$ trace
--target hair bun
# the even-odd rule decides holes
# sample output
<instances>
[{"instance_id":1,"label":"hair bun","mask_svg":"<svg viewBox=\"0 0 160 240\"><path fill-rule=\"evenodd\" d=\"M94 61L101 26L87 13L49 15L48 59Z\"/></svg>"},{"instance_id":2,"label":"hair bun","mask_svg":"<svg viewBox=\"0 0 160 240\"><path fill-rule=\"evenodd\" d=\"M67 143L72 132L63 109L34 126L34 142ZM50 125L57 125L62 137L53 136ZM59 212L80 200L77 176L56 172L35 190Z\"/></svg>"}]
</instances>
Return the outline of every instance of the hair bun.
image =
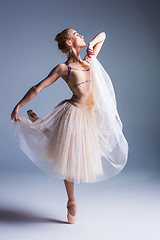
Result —
<instances>
[{"instance_id":1,"label":"hair bun","mask_svg":"<svg viewBox=\"0 0 160 240\"><path fill-rule=\"evenodd\" d=\"M71 38L70 34L72 29L68 28L66 29L65 29L61 32L56 35L55 40L57 43L58 41L58 48L64 53L68 53L69 51L69 47L66 43L66 40L70 40Z\"/></svg>"},{"instance_id":2,"label":"hair bun","mask_svg":"<svg viewBox=\"0 0 160 240\"><path fill-rule=\"evenodd\" d=\"M55 41L59 42L60 33L58 33L55 38Z\"/></svg>"}]
</instances>

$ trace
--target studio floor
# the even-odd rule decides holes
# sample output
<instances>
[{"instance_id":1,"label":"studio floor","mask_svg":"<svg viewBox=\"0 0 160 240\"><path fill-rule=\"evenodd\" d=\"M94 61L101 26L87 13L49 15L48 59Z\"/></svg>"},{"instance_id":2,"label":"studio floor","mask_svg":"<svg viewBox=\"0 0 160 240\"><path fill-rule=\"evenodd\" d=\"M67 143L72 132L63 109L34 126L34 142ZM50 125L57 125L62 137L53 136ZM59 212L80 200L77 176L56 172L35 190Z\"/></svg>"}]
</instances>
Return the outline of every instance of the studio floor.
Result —
<instances>
[{"instance_id":1,"label":"studio floor","mask_svg":"<svg viewBox=\"0 0 160 240\"><path fill-rule=\"evenodd\" d=\"M54 178L44 173L40 170L26 170L19 169L15 170L1 170L0 175L0 240L49 240L53 239L64 240L93 240L144 240L160 240L160 170L130 170L125 169L118 175L102 182L90 184L75 184L75 196L77 203L77 219L75 224L67 224L67 211L66 206L67 200L67 196L63 180Z\"/></svg>"}]
</instances>

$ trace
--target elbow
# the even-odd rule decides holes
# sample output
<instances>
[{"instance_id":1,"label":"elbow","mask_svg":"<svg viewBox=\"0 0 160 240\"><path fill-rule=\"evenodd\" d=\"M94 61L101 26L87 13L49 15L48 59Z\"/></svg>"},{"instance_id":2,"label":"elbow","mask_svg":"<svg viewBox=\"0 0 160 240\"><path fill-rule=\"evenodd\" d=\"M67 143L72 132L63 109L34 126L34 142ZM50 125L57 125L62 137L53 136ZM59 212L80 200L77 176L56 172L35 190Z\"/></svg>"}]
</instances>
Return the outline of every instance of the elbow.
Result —
<instances>
[{"instance_id":1,"label":"elbow","mask_svg":"<svg viewBox=\"0 0 160 240\"><path fill-rule=\"evenodd\" d=\"M104 41L106 37L106 33L104 32L101 33L102 35Z\"/></svg>"},{"instance_id":2,"label":"elbow","mask_svg":"<svg viewBox=\"0 0 160 240\"><path fill-rule=\"evenodd\" d=\"M36 96L39 92L39 90L37 85L34 85L32 88Z\"/></svg>"}]
</instances>

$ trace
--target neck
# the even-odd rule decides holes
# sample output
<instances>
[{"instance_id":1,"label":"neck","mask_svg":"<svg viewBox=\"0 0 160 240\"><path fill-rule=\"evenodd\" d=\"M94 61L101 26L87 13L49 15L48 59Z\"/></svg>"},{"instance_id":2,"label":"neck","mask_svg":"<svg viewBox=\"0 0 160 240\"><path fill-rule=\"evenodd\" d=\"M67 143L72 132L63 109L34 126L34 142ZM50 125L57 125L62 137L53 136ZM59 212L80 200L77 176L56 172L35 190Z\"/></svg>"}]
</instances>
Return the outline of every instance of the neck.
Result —
<instances>
[{"instance_id":1,"label":"neck","mask_svg":"<svg viewBox=\"0 0 160 240\"><path fill-rule=\"evenodd\" d=\"M73 48L72 48L70 53L69 51L68 60L68 61L73 62L80 62L81 63L83 61L80 56L80 51L81 47L80 49L75 49Z\"/></svg>"}]
</instances>

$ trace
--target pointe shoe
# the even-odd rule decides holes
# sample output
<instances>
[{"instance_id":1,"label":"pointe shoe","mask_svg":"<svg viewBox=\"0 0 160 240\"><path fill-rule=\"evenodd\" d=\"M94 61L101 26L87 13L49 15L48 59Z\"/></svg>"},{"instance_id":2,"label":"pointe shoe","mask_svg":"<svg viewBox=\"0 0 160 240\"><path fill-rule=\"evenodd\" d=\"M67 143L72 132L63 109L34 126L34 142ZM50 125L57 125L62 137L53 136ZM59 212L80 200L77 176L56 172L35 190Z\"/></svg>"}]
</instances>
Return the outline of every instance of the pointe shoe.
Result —
<instances>
[{"instance_id":1,"label":"pointe shoe","mask_svg":"<svg viewBox=\"0 0 160 240\"><path fill-rule=\"evenodd\" d=\"M39 120L39 118L36 113L32 110L28 110L27 112L29 119L33 122L37 120L38 118Z\"/></svg>"},{"instance_id":2,"label":"pointe shoe","mask_svg":"<svg viewBox=\"0 0 160 240\"><path fill-rule=\"evenodd\" d=\"M71 204L76 204L76 201L69 201L68 199L67 206L67 215L68 223L73 224L75 223L76 217L76 213L74 216L70 214L69 210L68 209L69 206L71 206Z\"/></svg>"}]
</instances>

